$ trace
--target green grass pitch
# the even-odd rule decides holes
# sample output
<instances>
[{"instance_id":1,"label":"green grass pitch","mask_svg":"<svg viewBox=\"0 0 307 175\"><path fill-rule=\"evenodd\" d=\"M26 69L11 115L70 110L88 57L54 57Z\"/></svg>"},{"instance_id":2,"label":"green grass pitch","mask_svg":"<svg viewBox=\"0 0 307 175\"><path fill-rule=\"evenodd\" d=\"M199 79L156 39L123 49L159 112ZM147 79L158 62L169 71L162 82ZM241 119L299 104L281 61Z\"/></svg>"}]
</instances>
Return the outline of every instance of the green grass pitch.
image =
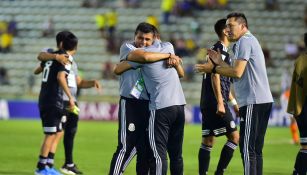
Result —
<instances>
[{"instance_id":1,"label":"green grass pitch","mask_svg":"<svg viewBox=\"0 0 307 175\"><path fill-rule=\"evenodd\" d=\"M39 120L0 120L0 175L33 175L38 157L39 150L43 136L41 124ZM85 175L107 175L111 158L116 147L117 141L117 122L100 122L80 121L78 133L75 140L74 159L78 166L83 171ZM290 132L288 128L269 127L267 131L264 149L264 175L287 175L291 174L293 168L294 162L299 146L290 143ZM185 175L198 175L198 151L201 139L201 125L186 125L185 129L184 144L183 150ZM211 161L209 175L213 173L218 161L221 149L226 139L225 137L219 137L216 142L211 154ZM238 148L225 174L228 175L243 175L243 170ZM60 142L57 153L55 157L56 168L58 168L63 164L64 158L63 144ZM127 168L125 175L135 175L135 159Z\"/></svg>"}]
</instances>

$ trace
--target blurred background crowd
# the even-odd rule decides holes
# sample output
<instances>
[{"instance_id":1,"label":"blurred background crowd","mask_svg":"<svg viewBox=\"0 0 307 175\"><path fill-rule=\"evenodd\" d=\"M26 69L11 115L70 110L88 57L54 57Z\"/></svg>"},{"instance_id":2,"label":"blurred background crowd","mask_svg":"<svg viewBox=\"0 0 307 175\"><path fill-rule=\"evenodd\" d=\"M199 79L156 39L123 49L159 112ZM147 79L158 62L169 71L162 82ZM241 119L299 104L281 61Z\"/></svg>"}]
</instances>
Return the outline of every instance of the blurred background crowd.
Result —
<instances>
[{"instance_id":1,"label":"blurred background crowd","mask_svg":"<svg viewBox=\"0 0 307 175\"><path fill-rule=\"evenodd\" d=\"M192 0L162 0L158 1L148 0L22 0L1 0L0 6L0 96L6 98L31 98L36 99L40 88L40 76L34 76L32 72L38 63L36 56L45 47L56 47L55 38L56 33L62 30L70 30L78 36L79 40L78 52L75 58L81 71L80 75L87 79L100 79L104 89L104 95L98 98L94 90L81 92L81 99L90 100L106 100L111 101L118 98L118 84L117 77L112 73L113 65L119 61L119 48L122 42L133 39L135 27L139 23L145 21L155 25L160 31L162 41L169 41L174 45L176 54L183 58L186 74L182 82L185 93L189 103L198 104L200 96L201 76L194 73L193 68L194 64L203 61L206 54L205 48L211 46L217 39L213 27L216 20L223 17L231 11L243 11L247 17L251 31L261 42L265 56L270 84L275 100L278 105L280 96L289 88L294 60L305 48L302 35L307 30L307 2L303 0Z\"/></svg>"}]
</instances>

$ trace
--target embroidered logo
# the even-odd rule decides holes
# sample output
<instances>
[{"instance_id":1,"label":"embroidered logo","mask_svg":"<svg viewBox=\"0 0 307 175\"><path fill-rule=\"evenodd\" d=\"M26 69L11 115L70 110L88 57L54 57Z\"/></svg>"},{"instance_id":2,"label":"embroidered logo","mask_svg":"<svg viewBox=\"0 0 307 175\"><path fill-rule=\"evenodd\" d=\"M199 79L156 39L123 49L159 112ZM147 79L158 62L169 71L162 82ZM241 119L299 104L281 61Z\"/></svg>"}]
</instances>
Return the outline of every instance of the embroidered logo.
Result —
<instances>
[{"instance_id":1,"label":"embroidered logo","mask_svg":"<svg viewBox=\"0 0 307 175\"><path fill-rule=\"evenodd\" d=\"M132 123L130 123L128 127L128 130L132 132L135 131L135 125Z\"/></svg>"},{"instance_id":2,"label":"embroidered logo","mask_svg":"<svg viewBox=\"0 0 307 175\"><path fill-rule=\"evenodd\" d=\"M234 127L236 126L234 121L231 121L230 123L230 127L232 128L236 128Z\"/></svg>"}]
</instances>

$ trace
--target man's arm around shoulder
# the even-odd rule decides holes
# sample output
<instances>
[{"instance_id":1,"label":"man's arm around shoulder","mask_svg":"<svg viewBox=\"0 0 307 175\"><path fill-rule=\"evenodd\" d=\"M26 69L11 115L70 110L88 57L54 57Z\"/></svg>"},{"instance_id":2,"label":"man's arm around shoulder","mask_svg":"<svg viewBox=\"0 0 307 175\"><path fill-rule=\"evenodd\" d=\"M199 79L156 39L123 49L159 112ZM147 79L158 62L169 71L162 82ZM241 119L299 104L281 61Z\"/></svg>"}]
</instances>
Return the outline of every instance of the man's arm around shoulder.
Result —
<instances>
[{"instance_id":1,"label":"man's arm around shoulder","mask_svg":"<svg viewBox=\"0 0 307 175\"><path fill-rule=\"evenodd\" d=\"M129 61L123 61L121 62L116 65L115 66L113 70L113 71L116 75L120 75L126 71L133 68L132 67L128 62Z\"/></svg>"},{"instance_id":2,"label":"man's arm around shoulder","mask_svg":"<svg viewBox=\"0 0 307 175\"><path fill-rule=\"evenodd\" d=\"M127 60L132 61L143 63L147 63L154 62L166 59L173 57L177 56L176 55L168 53L150 52L145 51L142 49L137 49L135 50L130 52L127 57Z\"/></svg>"},{"instance_id":3,"label":"man's arm around shoulder","mask_svg":"<svg viewBox=\"0 0 307 175\"><path fill-rule=\"evenodd\" d=\"M40 52L37 57L38 60L40 61L44 61L55 60L64 65L69 63L68 55L66 54L57 54L45 52Z\"/></svg>"}]
</instances>

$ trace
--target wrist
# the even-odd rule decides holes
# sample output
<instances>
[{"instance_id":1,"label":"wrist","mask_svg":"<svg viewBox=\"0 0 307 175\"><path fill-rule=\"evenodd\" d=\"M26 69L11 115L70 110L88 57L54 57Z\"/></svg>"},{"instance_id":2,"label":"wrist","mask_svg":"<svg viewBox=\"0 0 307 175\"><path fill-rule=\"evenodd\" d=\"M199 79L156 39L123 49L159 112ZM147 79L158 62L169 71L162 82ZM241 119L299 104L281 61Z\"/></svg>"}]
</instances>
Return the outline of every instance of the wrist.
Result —
<instances>
[{"instance_id":1,"label":"wrist","mask_svg":"<svg viewBox=\"0 0 307 175\"><path fill-rule=\"evenodd\" d=\"M168 59L172 57L170 56L173 54L169 53Z\"/></svg>"},{"instance_id":2,"label":"wrist","mask_svg":"<svg viewBox=\"0 0 307 175\"><path fill-rule=\"evenodd\" d=\"M214 65L212 69L212 73L216 74L217 72L218 74L218 68L222 66L216 65Z\"/></svg>"},{"instance_id":3,"label":"wrist","mask_svg":"<svg viewBox=\"0 0 307 175\"><path fill-rule=\"evenodd\" d=\"M220 106L223 105L224 107L224 102L222 101L218 101L218 103L216 103Z\"/></svg>"},{"instance_id":4,"label":"wrist","mask_svg":"<svg viewBox=\"0 0 307 175\"><path fill-rule=\"evenodd\" d=\"M216 67L218 66L215 65L214 64L211 72L215 74L216 72Z\"/></svg>"},{"instance_id":5,"label":"wrist","mask_svg":"<svg viewBox=\"0 0 307 175\"><path fill-rule=\"evenodd\" d=\"M231 106L233 106L237 105L237 102L235 98L234 98L228 102Z\"/></svg>"},{"instance_id":6,"label":"wrist","mask_svg":"<svg viewBox=\"0 0 307 175\"><path fill-rule=\"evenodd\" d=\"M58 54L54 54L54 60L56 60L57 62L58 58Z\"/></svg>"}]
</instances>

